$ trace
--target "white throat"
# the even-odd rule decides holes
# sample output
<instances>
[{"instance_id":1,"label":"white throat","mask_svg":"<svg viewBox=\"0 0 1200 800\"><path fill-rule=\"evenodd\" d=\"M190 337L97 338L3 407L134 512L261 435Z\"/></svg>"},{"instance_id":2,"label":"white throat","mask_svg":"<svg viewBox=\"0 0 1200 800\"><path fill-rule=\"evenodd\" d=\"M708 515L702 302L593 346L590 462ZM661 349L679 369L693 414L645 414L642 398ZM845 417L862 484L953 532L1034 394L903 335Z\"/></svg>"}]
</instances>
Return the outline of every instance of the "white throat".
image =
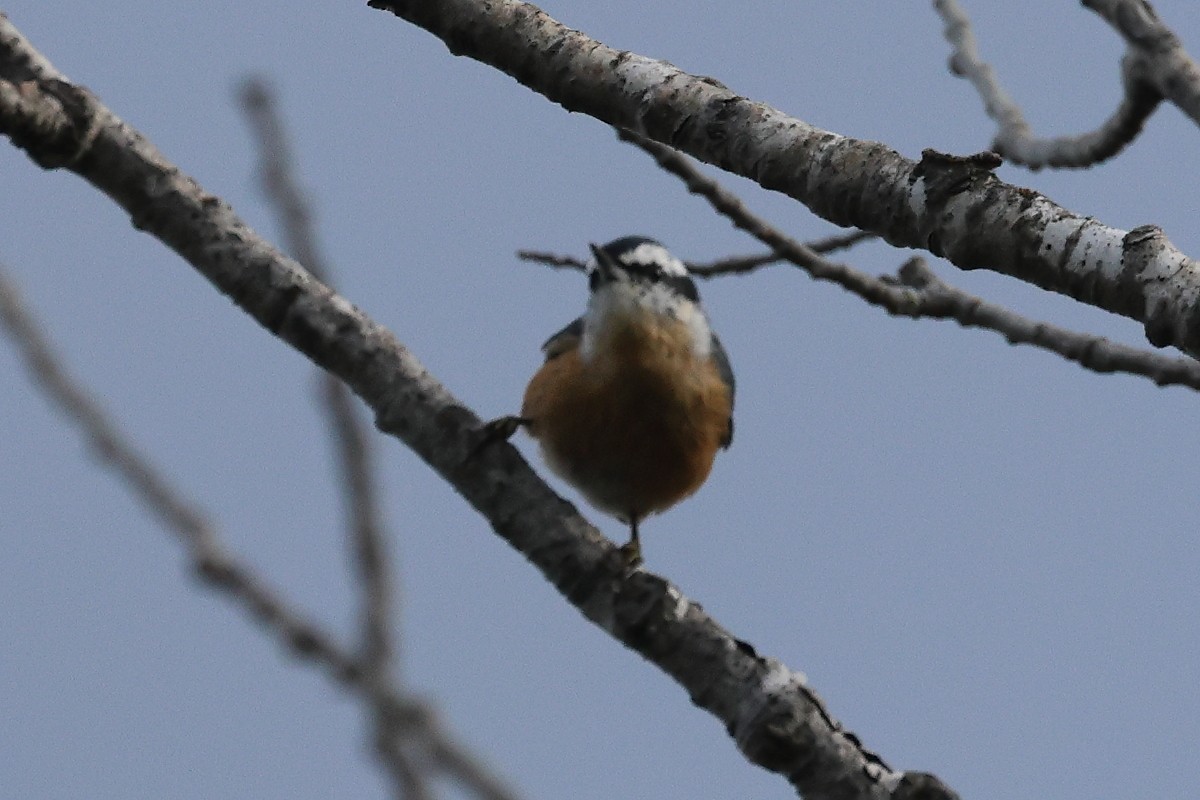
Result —
<instances>
[{"instance_id":1,"label":"white throat","mask_svg":"<svg viewBox=\"0 0 1200 800\"><path fill-rule=\"evenodd\" d=\"M702 307L664 285L635 282L616 281L597 288L591 295L583 320L583 335L581 345L581 355L586 362L595 355L597 343L613 325L634 316L654 313L683 323L689 328L693 353L697 358L708 358L712 350L712 332Z\"/></svg>"}]
</instances>

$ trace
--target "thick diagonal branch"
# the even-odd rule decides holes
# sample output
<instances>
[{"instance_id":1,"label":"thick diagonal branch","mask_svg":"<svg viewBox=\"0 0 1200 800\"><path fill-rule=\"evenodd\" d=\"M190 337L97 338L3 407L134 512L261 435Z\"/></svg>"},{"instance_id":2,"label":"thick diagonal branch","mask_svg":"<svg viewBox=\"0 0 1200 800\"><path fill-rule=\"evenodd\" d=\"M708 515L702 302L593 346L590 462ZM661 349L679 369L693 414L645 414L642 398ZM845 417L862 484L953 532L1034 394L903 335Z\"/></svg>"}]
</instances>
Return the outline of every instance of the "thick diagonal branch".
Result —
<instances>
[{"instance_id":1,"label":"thick diagonal branch","mask_svg":"<svg viewBox=\"0 0 1200 800\"><path fill-rule=\"evenodd\" d=\"M371 0L369 5L388 10L438 36L456 54L468 56L498 68L563 107L638 133L799 200L820 216L836 224L875 232L894 245L925 249L965 269L988 268L1143 322L1149 340L1157 346L1173 344L1194 354L1200 353L1200 270L1158 230L1147 226L1129 234L1063 208L1038 193L999 181L981 161L948 159L929 152L917 163L881 144L848 138L815 127L764 104L738 95L716 80L688 74L670 64L605 45L554 20L536 7L518 0L439 0Z\"/></svg>"},{"instance_id":2,"label":"thick diagonal branch","mask_svg":"<svg viewBox=\"0 0 1200 800\"><path fill-rule=\"evenodd\" d=\"M20 131L20 143L39 164L68 167L103 191L130 214L133 223L172 248L263 327L345 381L375 411L377 427L401 439L445 479L591 621L656 665L684 688L696 704L718 718L750 761L783 775L810 800L853 798L951 797L947 791L930 793L928 780L905 779L882 764L831 718L801 676L737 639L667 581L644 571L630 574L616 548L543 482L512 447L500 443L468 459L479 440L481 423L392 334L313 277L251 230L228 206L168 161L150 142L83 90L46 67L18 90L3 70L6 52L34 50L7 20L0 19L0 131Z\"/></svg>"},{"instance_id":3,"label":"thick diagonal branch","mask_svg":"<svg viewBox=\"0 0 1200 800\"><path fill-rule=\"evenodd\" d=\"M660 167L681 179L691 193L702 195L718 212L774 250L776 260L786 260L819 280L834 282L866 301L896 314L917 318L951 319L966 327L989 329L1002 334L1010 344L1028 344L1053 352L1099 374L1119 372L1147 377L1159 385L1183 385L1200 391L1200 361L1188 357L1174 358L1031 319L957 289L938 278L919 256L909 260L896 278L879 278L820 255L830 241L812 243L817 247L795 241L746 208L739 198L702 172L681 153L641 136L621 131L621 138L632 142L652 156ZM746 265L735 263L728 272L743 272Z\"/></svg>"}]
</instances>

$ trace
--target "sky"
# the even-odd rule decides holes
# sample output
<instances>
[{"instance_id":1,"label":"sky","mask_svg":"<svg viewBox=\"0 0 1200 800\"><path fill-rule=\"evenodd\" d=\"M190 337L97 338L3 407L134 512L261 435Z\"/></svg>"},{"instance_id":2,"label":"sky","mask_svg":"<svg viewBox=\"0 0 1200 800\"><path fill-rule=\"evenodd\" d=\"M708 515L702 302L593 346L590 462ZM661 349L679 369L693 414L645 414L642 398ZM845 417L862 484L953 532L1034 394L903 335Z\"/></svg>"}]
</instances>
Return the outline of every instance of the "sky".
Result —
<instances>
[{"instance_id":1,"label":"sky","mask_svg":"<svg viewBox=\"0 0 1200 800\"><path fill-rule=\"evenodd\" d=\"M740 638L805 674L835 716L896 768L934 772L965 797L1191 797L1187 768L1200 748L1197 500L1200 400L1191 390L1087 372L1053 355L944 322L894 319L836 288L780 267L699 287L738 374L737 438L697 496L642 526L646 561ZM595 119L568 113L487 66L452 56L434 36L357 2L65 3L10 0L3 10L40 50L272 240L280 235L256 182L253 144L234 100L239 82L253 73L274 83L339 291L398 336L442 382L485 418L515 411L544 339L583 309L584 278L517 261L521 247L585 256L588 244L635 233L656 236L684 259L702 260L760 249ZM387 798L359 706L190 576L186 557L30 384L11 345L0 348L0 798ZM269 335L76 175L43 172L7 143L0 147L0 257L75 374L97 394L142 451L215 521L231 548L313 617L350 640L358 608L313 366ZM744 761L722 728L666 677L590 624L401 443L380 437L376 446L399 583L400 674L523 798L792 798L787 782ZM667 60L831 132L884 142L912 159L927 147L960 154L986 149L994 131L970 85L950 75L940 21L927 3L545 3L550 15L612 46ZM1122 44L1117 34L1076 2L966 2L982 50L1039 134L1089 131L1116 107ZM1174 108L1162 107L1127 152L1093 170L1035 173L1005 165L998 174L1116 228L1157 223L1185 254L1200 253L1195 217L1200 131ZM1032 316L1142 346L1141 325L984 271L968 273L929 257L942 279ZM837 232L791 200L725 176L752 208L802 240ZM1200 54L1200 19L1186 0L1154 4L1195 56ZM841 257L867 272L893 272L911 253L871 243ZM623 526L584 507L587 517L618 541ZM545 475L528 438L515 441Z\"/></svg>"}]
</instances>

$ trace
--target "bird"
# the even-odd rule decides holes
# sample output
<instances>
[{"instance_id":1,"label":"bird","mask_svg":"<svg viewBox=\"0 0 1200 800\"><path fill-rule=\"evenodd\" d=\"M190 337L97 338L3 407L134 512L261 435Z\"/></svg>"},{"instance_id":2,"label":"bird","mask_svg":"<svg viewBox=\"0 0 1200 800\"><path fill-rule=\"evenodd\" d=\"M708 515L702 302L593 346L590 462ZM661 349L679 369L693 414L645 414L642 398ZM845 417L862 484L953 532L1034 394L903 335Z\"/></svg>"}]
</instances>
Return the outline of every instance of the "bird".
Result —
<instances>
[{"instance_id":1,"label":"bird","mask_svg":"<svg viewBox=\"0 0 1200 800\"><path fill-rule=\"evenodd\" d=\"M485 439L509 438L521 427L537 441L545 463L599 510L629 525L630 537L619 553L631 568L643 563L638 525L649 515L661 513L696 492L709 476L717 452L732 445L735 379L727 352L712 329L688 269L659 242L644 236L626 236L601 245L590 244L593 260L586 265L590 295L585 312L548 339L541 348L546 358L527 385L519 415L501 417L485 425Z\"/></svg>"}]
</instances>

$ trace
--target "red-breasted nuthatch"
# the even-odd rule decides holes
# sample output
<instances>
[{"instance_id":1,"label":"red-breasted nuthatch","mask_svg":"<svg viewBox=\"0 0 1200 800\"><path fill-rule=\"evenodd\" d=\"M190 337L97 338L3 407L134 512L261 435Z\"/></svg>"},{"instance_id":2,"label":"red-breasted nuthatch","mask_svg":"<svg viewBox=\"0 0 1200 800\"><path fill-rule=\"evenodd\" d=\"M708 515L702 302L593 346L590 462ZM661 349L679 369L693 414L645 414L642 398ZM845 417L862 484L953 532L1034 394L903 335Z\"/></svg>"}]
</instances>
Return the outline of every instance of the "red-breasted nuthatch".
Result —
<instances>
[{"instance_id":1,"label":"red-breasted nuthatch","mask_svg":"<svg viewBox=\"0 0 1200 800\"><path fill-rule=\"evenodd\" d=\"M683 263L653 239L630 236L600 246L590 245L595 260L588 265L590 297L585 314L556 333L543 346L545 361L527 386L520 415L496 420L488 425L491 437L508 436L523 425L538 442L546 463L600 510L630 524L631 538L621 551L631 566L640 562L639 521L663 511L695 492L706 480L718 449L732 442L735 381L728 357L699 303L698 292Z\"/></svg>"}]
</instances>

